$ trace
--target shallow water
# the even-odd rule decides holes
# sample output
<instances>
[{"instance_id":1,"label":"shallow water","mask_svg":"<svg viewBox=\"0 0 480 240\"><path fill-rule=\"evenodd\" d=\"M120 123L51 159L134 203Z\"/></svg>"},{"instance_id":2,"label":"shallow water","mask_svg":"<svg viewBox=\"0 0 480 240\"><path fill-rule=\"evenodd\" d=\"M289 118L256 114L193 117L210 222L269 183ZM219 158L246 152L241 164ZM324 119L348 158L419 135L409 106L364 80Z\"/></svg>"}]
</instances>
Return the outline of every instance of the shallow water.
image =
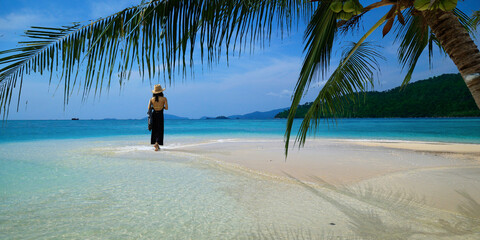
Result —
<instances>
[{"instance_id":1,"label":"shallow water","mask_svg":"<svg viewBox=\"0 0 480 240\"><path fill-rule=\"evenodd\" d=\"M144 146L129 142L89 140L85 141L71 141L54 140L32 143L16 143L0 145L2 154L0 179L1 187L0 230L1 238L89 238L189 238L202 239L246 237L250 231L256 231L257 227L268 229L269 226L315 229L320 224L309 212L319 211L302 204L303 208L289 209L300 201L312 205L311 196L304 199L300 195L310 195L303 189L286 183L272 184L271 180L250 176L222 168L213 163L188 156L175 156L167 153L153 154L150 147L148 154ZM333 221L335 214L329 214Z\"/></svg>"},{"instance_id":2,"label":"shallow water","mask_svg":"<svg viewBox=\"0 0 480 240\"><path fill-rule=\"evenodd\" d=\"M106 238L195 239L350 239L384 239L395 234L400 238L431 239L433 235L441 239L444 226L438 224L439 218L462 230L469 222L459 215L426 207L421 200L405 195L397 199L391 200L392 193L379 189L362 188L354 189L337 189L332 186L313 187L302 182L277 180L247 172L228 165L199 157L187 152L155 152L139 138L131 137L123 139L92 138L75 140L47 140L31 142L0 143L0 239L26 239L77 238L102 239ZM216 141L209 139L199 141L180 138L173 141L167 148L179 148L194 144L209 144ZM468 239L479 234L478 232L447 235Z\"/></svg>"},{"instance_id":3,"label":"shallow water","mask_svg":"<svg viewBox=\"0 0 480 240\"><path fill-rule=\"evenodd\" d=\"M394 239L478 239L480 220L467 214L459 214L428 207L422 203L421 196L411 196L399 189L379 189L372 186L361 186L340 188L328 185L314 186L292 179L288 181L266 177L211 159L206 159L187 151L152 151L144 121L128 120L124 121L12 121L1 130L0 141L0 239L54 239L75 238L98 239L140 238L155 239ZM349 137L382 139L429 140L480 142L479 119L460 120L422 120L417 124L422 130L418 133L409 135L409 129L415 125L411 120L362 122L348 121L331 132L327 132L325 137L345 138ZM182 121L167 123L166 150L174 150L189 146L206 146L220 142L236 141L239 136L282 140L284 121ZM480 211L474 203L466 203L470 212ZM383 126L392 130L384 133L380 131Z\"/></svg>"}]
</instances>

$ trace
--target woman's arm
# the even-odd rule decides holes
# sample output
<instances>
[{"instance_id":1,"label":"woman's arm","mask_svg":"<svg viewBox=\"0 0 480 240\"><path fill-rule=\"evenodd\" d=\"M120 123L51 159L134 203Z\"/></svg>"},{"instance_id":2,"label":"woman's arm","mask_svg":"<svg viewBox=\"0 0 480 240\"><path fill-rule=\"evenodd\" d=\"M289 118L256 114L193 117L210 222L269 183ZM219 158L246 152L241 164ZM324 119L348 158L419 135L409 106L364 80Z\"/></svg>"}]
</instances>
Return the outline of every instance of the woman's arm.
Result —
<instances>
[{"instance_id":1,"label":"woman's arm","mask_svg":"<svg viewBox=\"0 0 480 240\"><path fill-rule=\"evenodd\" d=\"M152 99L150 99L148 105L148 111L149 113L152 107L152 101L151 103Z\"/></svg>"},{"instance_id":2,"label":"woman's arm","mask_svg":"<svg viewBox=\"0 0 480 240\"><path fill-rule=\"evenodd\" d=\"M168 102L166 98L165 97L165 102L164 109L167 110L168 110Z\"/></svg>"}]
</instances>

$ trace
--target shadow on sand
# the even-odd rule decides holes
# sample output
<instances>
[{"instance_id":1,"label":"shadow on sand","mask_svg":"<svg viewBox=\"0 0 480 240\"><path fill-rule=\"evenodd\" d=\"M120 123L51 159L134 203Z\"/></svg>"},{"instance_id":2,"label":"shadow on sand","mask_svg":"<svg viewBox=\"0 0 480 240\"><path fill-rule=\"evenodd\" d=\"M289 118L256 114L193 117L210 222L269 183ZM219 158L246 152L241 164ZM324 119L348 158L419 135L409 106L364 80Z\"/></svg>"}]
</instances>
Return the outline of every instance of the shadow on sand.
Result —
<instances>
[{"instance_id":1,"label":"shadow on sand","mask_svg":"<svg viewBox=\"0 0 480 240\"><path fill-rule=\"evenodd\" d=\"M375 189L371 186L354 188L350 187L336 187L324 181L318 177L312 177L320 187L304 182L284 172L290 178L318 197L332 205L348 219L348 232L338 232L323 230L320 234L314 233L307 229L279 229L272 227L265 229L258 229L252 233L240 236L236 239L374 239L476 239L480 239L480 203L464 191L457 191L464 201L457 207L458 213L447 212L429 207L425 203L425 198L420 197L405 193L405 191L397 191L382 189ZM355 202L360 204L351 204Z\"/></svg>"}]
</instances>

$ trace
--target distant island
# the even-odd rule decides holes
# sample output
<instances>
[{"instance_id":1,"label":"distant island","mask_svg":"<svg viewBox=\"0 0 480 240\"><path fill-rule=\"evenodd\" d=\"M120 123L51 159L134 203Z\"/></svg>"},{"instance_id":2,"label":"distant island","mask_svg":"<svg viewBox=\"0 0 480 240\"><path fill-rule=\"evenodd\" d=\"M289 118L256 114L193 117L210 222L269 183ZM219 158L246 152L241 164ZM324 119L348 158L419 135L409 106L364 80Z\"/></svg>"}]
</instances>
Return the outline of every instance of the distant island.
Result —
<instances>
[{"instance_id":1,"label":"distant island","mask_svg":"<svg viewBox=\"0 0 480 240\"><path fill-rule=\"evenodd\" d=\"M345 106L343 112L339 113L336 117L347 118L381 118L398 117L402 118L421 117L480 117L480 112L475 103L460 74L445 74L438 76L408 84L402 91L399 87L381 92L373 91L358 95L356 103L351 103ZM303 118L308 110L312 103L306 103L298 107L295 118ZM287 118L289 109L288 109L277 114L274 118Z\"/></svg>"},{"instance_id":2,"label":"distant island","mask_svg":"<svg viewBox=\"0 0 480 240\"><path fill-rule=\"evenodd\" d=\"M220 116L216 117L207 117L205 116L199 119L274 119L277 114L289 108L279 108L281 109L276 109L268 111L263 112L257 111L241 115Z\"/></svg>"},{"instance_id":3,"label":"distant island","mask_svg":"<svg viewBox=\"0 0 480 240\"><path fill-rule=\"evenodd\" d=\"M231 119L225 116L219 116L214 118L207 117L204 119Z\"/></svg>"}]
</instances>

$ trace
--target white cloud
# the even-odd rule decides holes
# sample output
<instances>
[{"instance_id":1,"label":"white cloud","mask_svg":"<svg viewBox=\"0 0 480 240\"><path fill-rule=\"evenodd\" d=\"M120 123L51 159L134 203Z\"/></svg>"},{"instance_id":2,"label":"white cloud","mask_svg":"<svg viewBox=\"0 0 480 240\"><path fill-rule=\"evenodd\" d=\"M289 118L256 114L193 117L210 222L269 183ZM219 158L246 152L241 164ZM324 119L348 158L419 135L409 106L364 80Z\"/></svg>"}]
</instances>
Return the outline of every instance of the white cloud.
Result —
<instances>
[{"instance_id":1,"label":"white cloud","mask_svg":"<svg viewBox=\"0 0 480 240\"><path fill-rule=\"evenodd\" d=\"M290 97L292 93L292 91L284 89L279 92L269 92L265 95L271 96L280 97Z\"/></svg>"},{"instance_id":2,"label":"white cloud","mask_svg":"<svg viewBox=\"0 0 480 240\"><path fill-rule=\"evenodd\" d=\"M0 31L22 31L31 26L36 25L36 26L41 25L45 25L45 23L50 22L51 18L37 13L32 13L25 12L21 13L11 13L4 16L0 16Z\"/></svg>"},{"instance_id":3,"label":"white cloud","mask_svg":"<svg viewBox=\"0 0 480 240\"><path fill-rule=\"evenodd\" d=\"M311 88L321 88L319 89L324 88L322 87L326 84L327 80L320 80L322 81L318 81L311 84Z\"/></svg>"}]
</instances>

